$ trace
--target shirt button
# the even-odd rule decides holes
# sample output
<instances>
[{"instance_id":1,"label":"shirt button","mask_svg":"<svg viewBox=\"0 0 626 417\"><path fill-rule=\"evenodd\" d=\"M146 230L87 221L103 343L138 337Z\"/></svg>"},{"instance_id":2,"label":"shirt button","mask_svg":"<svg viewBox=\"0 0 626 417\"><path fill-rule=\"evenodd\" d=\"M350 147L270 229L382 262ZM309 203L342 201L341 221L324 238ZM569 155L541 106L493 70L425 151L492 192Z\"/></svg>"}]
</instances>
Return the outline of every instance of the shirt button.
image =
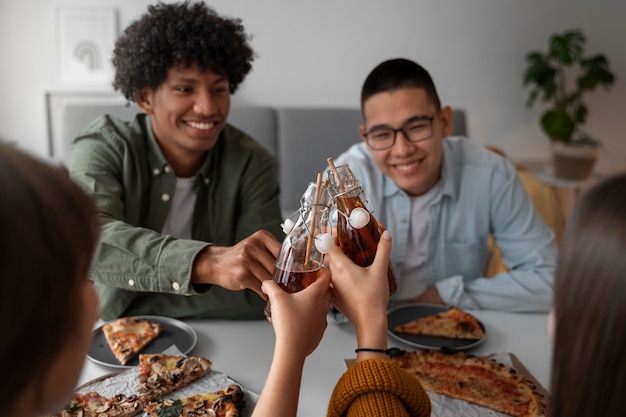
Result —
<instances>
[{"instance_id":1,"label":"shirt button","mask_svg":"<svg viewBox=\"0 0 626 417\"><path fill-rule=\"evenodd\" d=\"M156 176L158 176L160 174L160 170L157 168L156 167L153 171L153 175Z\"/></svg>"},{"instance_id":2,"label":"shirt button","mask_svg":"<svg viewBox=\"0 0 626 417\"><path fill-rule=\"evenodd\" d=\"M135 285L135 283L133 279L129 279L128 282L129 286L131 286L131 287Z\"/></svg>"},{"instance_id":3,"label":"shirt button","mask_svg":"<svg viewBox=\"0 0 626 417\"><path fill-rule=\"evenodd\" d=\"M209 178L204 178L204 184L208 185L210 181Z\"/></svg>"},{"instance_id":4,"label":"shirt button","mask_svg":"<svg viewBox=\"0 0 626 417\"><path fill-rule=\"evenodd\" d=\"M180 284L178 282L174 282L173 281L172 286L174 290L179 290L180 288Z\"/></svg>"},{"instance_id":5,"label":"shirt button","mask_svg":"<svg viewBox=\"0 0 626 417\"><path fill-rule=\"evenodd\" d=\"M164 172L166 173L170 173L171 169L170 167L166 165L164 168Z\"/></svg>"},{"instance_id":6,"label":"shirt button","mask_svg":"<svg viewBox=\"0 0 626 417\"><path fill-rule=\"evenodd\" d=\"M169 194L165 193L161 195L161 197L164 202L166 202L170 200L170 198Z\"/></svg>"}]
</instances>

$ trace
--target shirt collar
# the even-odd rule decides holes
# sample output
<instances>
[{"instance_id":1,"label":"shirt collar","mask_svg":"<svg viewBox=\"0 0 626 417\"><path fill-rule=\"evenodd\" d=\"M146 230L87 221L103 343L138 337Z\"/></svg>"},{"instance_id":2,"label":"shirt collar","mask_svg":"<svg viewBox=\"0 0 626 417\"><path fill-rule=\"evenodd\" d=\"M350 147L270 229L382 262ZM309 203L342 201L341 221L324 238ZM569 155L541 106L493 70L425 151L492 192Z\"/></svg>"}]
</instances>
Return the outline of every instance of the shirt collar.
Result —
<instances>
[{"instance_id":1,"label":"shirt collar","mask_svg":"<svg viewBox=\"0 0 626 417\"><path fill-rule=\"evenodd\" d=\"M443 156L441 176L440 181L442 184L442 195L446 195L453 199L453 200L457 198L460 179L460 175L458 175L456 171L460 168L462 164L454 164L454 155L448 141L444 137L443 142Z\"/></svg>"},{"instance_id":2,"label":"shirt collar","mask_svg":"<svg viewBox=\"0 0 626 417\"><path fill-rule=\"evenodd\" d=\"M136 117L142 125L143 130L146 132L148 152L148 161L151 172L163 172L164 168L168 165L168 163L162 152L154 134L149 116L145 114L140 114Z\"/></svg>"},{"instance_id":3,"label":"shirt collar","mask_svg":"<svg viewBox=\"0 0 626 417\"><path fill-rule=\"evenodd\" d=\"M148 151L148 160L151 172L163 172L165 167L170 165L163 154L156 138L154 134L149 115L141 114L137 116L145 131L148 139L147 141ZM204 161L199 171L200 176L204 178L209 178L211 163L210 164L212 150L208 151Z\"/></svg>"}]
</instances>

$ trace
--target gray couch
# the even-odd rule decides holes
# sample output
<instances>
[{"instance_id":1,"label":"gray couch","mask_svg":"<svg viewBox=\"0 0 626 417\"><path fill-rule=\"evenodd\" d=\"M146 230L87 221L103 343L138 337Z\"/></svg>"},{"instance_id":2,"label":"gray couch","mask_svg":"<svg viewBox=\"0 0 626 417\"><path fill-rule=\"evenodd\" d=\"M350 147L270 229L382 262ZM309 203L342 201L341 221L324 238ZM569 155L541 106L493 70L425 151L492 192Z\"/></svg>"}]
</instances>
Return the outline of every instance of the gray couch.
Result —
<instances>
[{"instance_id":1,"label":"gray couch","mask_svg":"<svg viewBox=\"0 0 626 417\"><path fill-rule=\"evenodd\" d=\"M351 145L361 140L358 134L358 126L363 123L360 111L356 108L238 106L232 108L228 121L257 140L275 156L278 166L278 173L281 190L281 209L284 216L288 216L299 208L299 200L308 183L315 180L317 173L327 168L326 159L330 157L336 157ZM127 106L123 103L93 103L65 104L56 123L60 123L58 138L51 138L51 153L54 158L63 161L69 160L69 145L75 135L100 114L110 114L128 120L138 111L136 105ZM454 135L467 136L465 114L460 110L454 110Z\"/></svg>"}]
</instances>

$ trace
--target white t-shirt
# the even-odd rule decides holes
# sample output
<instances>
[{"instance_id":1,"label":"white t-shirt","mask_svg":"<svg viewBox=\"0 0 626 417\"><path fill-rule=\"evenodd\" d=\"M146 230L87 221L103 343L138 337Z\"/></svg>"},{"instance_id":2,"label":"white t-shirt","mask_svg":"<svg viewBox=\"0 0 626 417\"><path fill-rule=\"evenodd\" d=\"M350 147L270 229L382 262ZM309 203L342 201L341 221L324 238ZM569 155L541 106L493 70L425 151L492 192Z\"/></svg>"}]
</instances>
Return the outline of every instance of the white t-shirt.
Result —
<instances>
[{"instance_id":1,"label":"white t-shirt","mask_svg":"<svg viewBox=\"0 0 626 417\"><path fill-rule=\"evenodd\" d=\"M172 236L181 239L192 239L192 227L193 213L196 200L196 195L192 189L196 176L189 178L176 178L176 188L165 223L162 230L163 234Z\"/></svg>"},{"instance_id":2,"label":"white t-shirt","mask_svg":"<svg viewBox=\"0 0 626 417\"><path fill-rule=\"evenodd\" d=\"M410 227L401 277L395 297L396 301L411 301L422 293L431 285L426 274L425 263L427 259L428 225L428 212L429 208L439 197L441 193L440 181L422 196L410 197L411 207Z\"/></svg>"}]
</instances>

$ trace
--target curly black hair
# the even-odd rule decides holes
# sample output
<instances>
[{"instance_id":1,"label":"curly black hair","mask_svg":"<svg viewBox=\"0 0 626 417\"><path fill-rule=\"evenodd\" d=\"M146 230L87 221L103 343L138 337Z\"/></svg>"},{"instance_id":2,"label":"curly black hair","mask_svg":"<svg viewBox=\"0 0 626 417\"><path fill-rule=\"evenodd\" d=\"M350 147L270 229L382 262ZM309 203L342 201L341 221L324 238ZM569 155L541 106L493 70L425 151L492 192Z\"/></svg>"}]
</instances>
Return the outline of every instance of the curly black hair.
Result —
<instances>
[{"instance_id":1,"label":"curly black hair","mask_svg":"<svg viewBox=\"0 0 626 417\"><path fill-rule=\"evenodd\" d=\"M112 61L115 68L114 89L121 91L128 100L133 100L133 93L147 87L156 89L165 81L168 70L175 66L185 67L197 64L201 71L209 70L229 78L230 93L234 93L251 69L254 58L254 52L249 44L250 36L246 34L240 19L231 19L220 16L203 2L185 2L170 4L159 3L148 7L148 11L139 19L130 24L116 42L113 53Z\"/></svg>"}]
</instances>

